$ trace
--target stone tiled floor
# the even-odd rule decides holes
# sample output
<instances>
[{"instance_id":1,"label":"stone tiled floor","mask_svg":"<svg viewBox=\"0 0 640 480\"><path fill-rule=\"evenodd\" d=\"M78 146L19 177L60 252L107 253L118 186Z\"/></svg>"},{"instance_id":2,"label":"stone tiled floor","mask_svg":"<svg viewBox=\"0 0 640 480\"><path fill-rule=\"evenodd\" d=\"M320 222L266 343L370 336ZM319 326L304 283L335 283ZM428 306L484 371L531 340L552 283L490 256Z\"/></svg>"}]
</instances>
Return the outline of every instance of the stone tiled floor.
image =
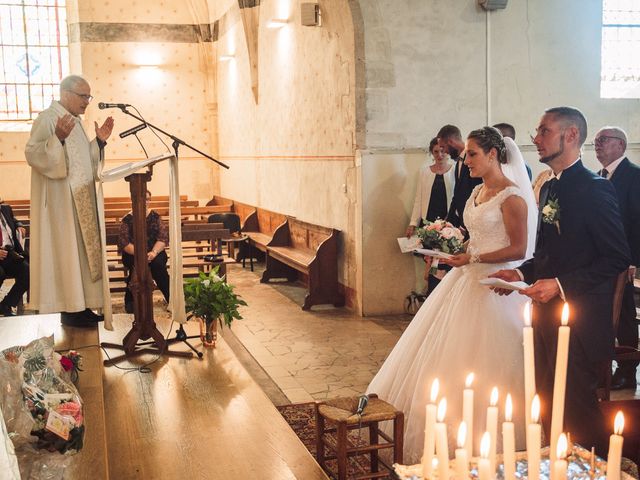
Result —
<instances>
[{"instance_id":1,"label":"stone tiled floor","mask_svg":"<svg viewBox=\"0 0 640 480\"><path fill-rule=\"evenodd\" d=\"M339 396L362 394L408 323L411 317L407 315L383 317L358 317L346 309L329 307L314 307L312 311L302 311L301 306L305 292L304 287L281 284L261 284L259 280L262 272L259 267L252 273L238 265L233 265L229 270L229 281L236 286L236 290L250 305L243 310L244 319L233 323L232 332L255 360L292 403L316 400Z\"/></svg>"}]
</instances>

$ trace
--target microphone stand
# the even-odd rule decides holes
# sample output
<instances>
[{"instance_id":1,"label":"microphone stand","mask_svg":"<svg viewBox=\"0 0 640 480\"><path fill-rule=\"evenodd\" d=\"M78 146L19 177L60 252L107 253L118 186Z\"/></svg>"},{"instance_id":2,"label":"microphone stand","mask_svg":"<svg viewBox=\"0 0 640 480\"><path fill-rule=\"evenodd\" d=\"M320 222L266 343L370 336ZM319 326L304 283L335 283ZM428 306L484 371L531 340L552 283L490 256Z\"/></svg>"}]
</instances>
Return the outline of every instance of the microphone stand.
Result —
<instances>
[{"instance_id":1,"label":"microphone stand","mask_svg":"<svg viewBox=\"0 0 640 480\"><path fill-rule=\"evenodd\" d=\"M222 162L203 152L179 138L150 123L138 115L131 113L125 105L117 107L124 113L136 119L141 122L145 123L148 127L161 133L168 137L172 140L172 145L176 159L179 159L179 147L182 145L196 152L223 167L229 170L229 166ZM188 346L191 350L197 354L198 358L202 359L203 353L199 351L187 340L201 337L198 335L188 336L181 323L180 324L175 337L166 340L166 345L178 342L182 342ZM147 345L155 342L145 342L138 345ZM160 348L164 351L167 348Z\"/></svg>"}]
</instances>

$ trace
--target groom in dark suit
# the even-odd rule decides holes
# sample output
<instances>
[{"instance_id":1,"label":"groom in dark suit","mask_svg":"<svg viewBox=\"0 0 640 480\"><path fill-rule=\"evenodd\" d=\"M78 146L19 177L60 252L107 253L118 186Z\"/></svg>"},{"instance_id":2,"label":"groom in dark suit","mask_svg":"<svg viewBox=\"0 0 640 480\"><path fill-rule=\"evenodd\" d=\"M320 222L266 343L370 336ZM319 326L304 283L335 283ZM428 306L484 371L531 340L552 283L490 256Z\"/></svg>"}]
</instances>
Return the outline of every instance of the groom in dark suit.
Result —
<instances>
[{"instance_id":1,"label":"groom in dark suit","mask_svg":"<svg viewBox=\"0 0 640 480\"><path fill-rule=\"evenodd\" d=\"M491 275L509 281L523 280L532 285L521 292L534 301L533 321L535 344L536 387L543 405L543 422L546 432L550 432L550 425L558 330L564 299L570 304L570 340L563 431L571 432L572 439L589 450L594 445L599 455L606 455L608 435L613 427L606 425L596 397L597 367L613 355L614 335L611 317L614 285L617 275L630 265L629 249L621 220L615 191L612 184L584 167L580 158L582 146L587 136L587 121L579 110L569 107L556 107L546 111L540 121L534 141L541 161L553 169L554 175L542 188L535 255L517 270L503 270Z\"/></svg>"},{"instance_id":2,"label":"groom in dark suit","mask_svg":"<svg viewBox=\"0 0 640 480\"><path fill-rule=\"evenodd\" d=\"M463 214L466 203L476 185L482 183L481 178L471 178L469 168L464 164L465 154L464 156L465 145L459 128L453 125L444 125L437 134L438 144L456 162L455 167L455 182L452 200L449 209L447 216L448 221L457 227L464 227L464 219Z\"/></svg>"},{"instance_id":3,"label":"groom in dark suit","mask_svg":"<svg viewBox=\"0 0 640 480\"><path fill-rule=\"evenodd\" d=\"M623 296L618 329L616 335L620 345L638 348L638 324L636 318L636 309L633 283L637 267L640 263L640 167L632 163L625 156L627 141L626 133L619 127L610 126L601 128L596 135L594 141L596 156L603 168L597 173L612 182L617 193L621 216L630 250L632 261L628 271L628 279ZM612 390L631 389L636 390L636 370L638 362L621 362L613 376L611 386Z\"/></svg>"}]
</instances>

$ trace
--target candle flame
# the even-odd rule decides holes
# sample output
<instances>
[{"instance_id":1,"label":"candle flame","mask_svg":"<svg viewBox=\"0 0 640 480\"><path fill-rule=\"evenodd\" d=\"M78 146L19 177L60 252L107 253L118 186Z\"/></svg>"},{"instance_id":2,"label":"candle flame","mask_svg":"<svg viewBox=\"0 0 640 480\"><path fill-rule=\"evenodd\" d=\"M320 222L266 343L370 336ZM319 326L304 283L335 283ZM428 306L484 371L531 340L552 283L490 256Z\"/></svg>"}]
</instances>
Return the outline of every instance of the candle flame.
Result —
<instances>
[{"instance_id":1,"label":"candle flame","mask_svg":"<svg viewBox=\"0 0 640 480\"><path fill-rule=\"evenodd\" d=\"M556 451L557 455L557 459L565 459L567 455L568 443L567 436L563 433L562 432L558 438Z\"/></svg>"},{"instance_id":2,"label":"candle flame","mask_svg":"<svg viewBox=\"0 0 640 480\"><path fill-rule=\"evenodd\" d=\"M505 411L505 418L506 422L511 422L512 420L513 406L512 402L512 398L510 394L507 394L506 400Z\"/></svg>"},{"instance_id":3,"label":"candle flame","mask_svg":"<svg viewBox=\"0 0 640 480\"><path fill-rule=\"evenodd\" d=\"M569 313L569 305L566 301L563 306L561 318L561 322L562 326L566 326L568 325Z\"/></svg>"},{"instance_id":4,"label":"candle flame","mask_svg":"<svg viewBox=\"0 0 640 480\"><path fill-rule=\"evenodd\" d=\"M443 397L440 401L438 405L437 412L437 420L440 424L441 423L443 422L446 414L447 405L446 398Z\"/></svg>"},{"instance_id":5,"label":"candle flame","mask_svg":"<svg viewBox=\"0 0 640 480\"><path fill-rule=\"evenodd\" d=\"M614 433L617 435L621 435L623 431L624 425L624 416L622 412L623 411L618 411L615 418L614 425Z\"/></svg>"},{"instance_id":6,"label":"candle flame","mask_svg":"<svg viewBox=\"0 0 640 480\"><path fill-rule=\"evenodd\" d=\"M457 440L457 444L458 448L464 448L466 440L467 431L467 427L466 422L465 423L464 421L460 423L458 431Z\"/></svg>"},{"instance_id":7,"label":"candle flame","mask_svg":"<svg viewBox=\"0 0 640 480\"><path fill-rule=\"evenodd\" d=\"M496 406L498 402L499 396L498 389L497 387L493 387L490 398L490 405L492 406Z\"/></svg>"},{"instance_id":8,"label":"candle flame","mask_svg":"<svg viewBox=\"0 0 640 480\"><path fill-rule=\"evenodd\" d=\"M432 460L432 466L433 470L437 470L438 468L438 459L437 457L433 457Z\"/></svg>"},{"instance_id":9,"label":"candle flame","mask_svg":"<svg viewBox=\"0 0 640 480\"><path fill-rule=\"evenodd\" d=\"M490 434L489 432L485 432L482 437L481 442L480 450L481 452L481 457L485 459L488 459L490 450L491 439Z\"/></svg>"},{"instance_id":10,"label":"candle flame","mask_svg":"<svg viewBox=\"0 0 640 480\"><path fill-rule=\"evenodd\" d=\"M524 306L524 322L526 327L531 327L532 322L531 319L531 314L532 306L531 302L527 302Z\"/></svg>"},{"instance_id":11,"label":"candle flame","mask_svg":"<svg viewBox=\"0 0 640 480\"><path fill-rule=\"evenodd\" d=\"M540 400L538 395L536 394L533 399L532 401L531 408L531 417L532 423L537 423L539 422L540 414Z\"/></svg>"},{"instance_id":12,"label":"candle flame","mask_svg":"<svg viewBox=\"0 0 640 480\"><path fill-rule=\"evenodd\" d=\"M473 382L474 378L474 373L469 373L466 378L465 382L465 386L466 388L470 388Z\"/></svg>"},{"instance_id":13,"label":"candle flame","mask_svg":"<svg viewBox=\"0 0 640 480\"><path fill-rule=\"evenodd\" d=\"M436 401L438 396L439 390L439 379L435 378L432 383L430 397L430 402L434 405Z\"/></svg>"}]
</instances>

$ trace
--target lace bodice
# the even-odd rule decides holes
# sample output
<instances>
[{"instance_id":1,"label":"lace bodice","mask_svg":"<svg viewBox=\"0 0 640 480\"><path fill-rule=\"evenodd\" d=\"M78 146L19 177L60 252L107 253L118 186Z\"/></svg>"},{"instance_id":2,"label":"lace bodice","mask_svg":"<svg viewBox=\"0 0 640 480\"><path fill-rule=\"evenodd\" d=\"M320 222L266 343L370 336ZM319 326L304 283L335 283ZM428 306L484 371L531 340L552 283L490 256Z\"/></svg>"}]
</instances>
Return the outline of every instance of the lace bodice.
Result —
<instances>
[{"instance_id":1,"label":"lace bodice","mask_svg":"<svg viewBox=\"0 0 640 480\"><path fill-rule=\"evenodd\" d=\"M476 205L475 201L483 185L478 185L474 189L467 202L465 207L464 214L465 224L469 232L470 238L469 245L467 251L474 254L480 254L494 251L508 246L510 241L506 231L501 209L502 203L509 197L513 195L523 196L519 188L514 186L507 187L490 199L482 204Z\"/></svg>"}]
</instances>

